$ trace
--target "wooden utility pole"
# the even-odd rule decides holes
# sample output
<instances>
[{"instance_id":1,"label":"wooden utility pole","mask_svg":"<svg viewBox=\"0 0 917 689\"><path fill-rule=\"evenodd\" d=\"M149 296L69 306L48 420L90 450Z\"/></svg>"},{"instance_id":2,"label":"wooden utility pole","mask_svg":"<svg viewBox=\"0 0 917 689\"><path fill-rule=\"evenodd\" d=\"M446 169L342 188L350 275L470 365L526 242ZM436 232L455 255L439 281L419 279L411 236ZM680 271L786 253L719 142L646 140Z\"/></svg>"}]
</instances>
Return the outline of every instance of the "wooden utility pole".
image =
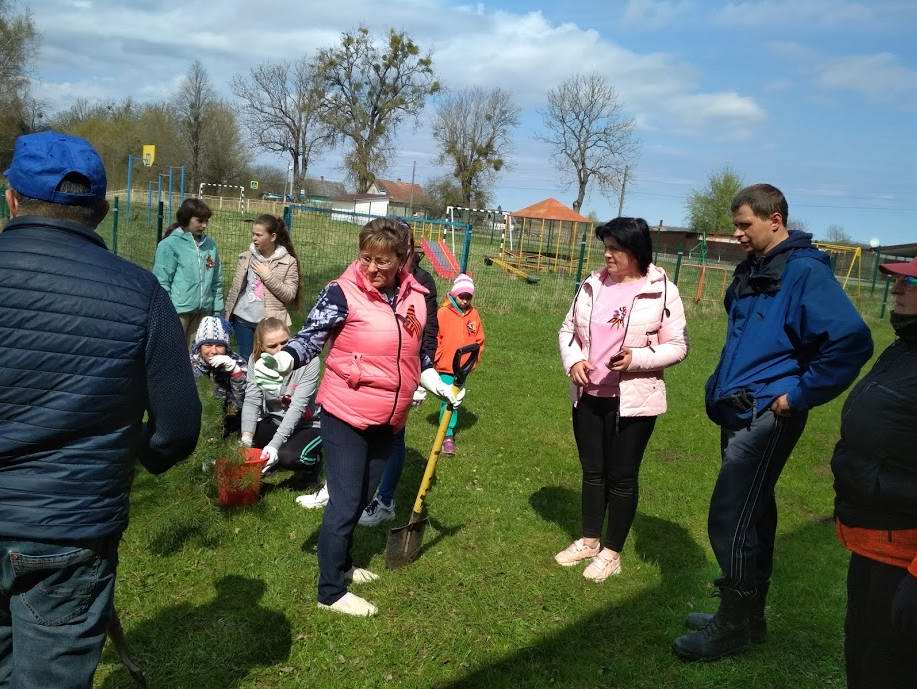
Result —
<instances>
[{"instance_id":1,"label":"wooden utility pole","mask_svg":"<svg viewBox=\"0 0 917 689\"><path fill-rule=\"evenodd\" d=\"M624 199L625 192L629 168L629 166L625 166L619 197L618 217L621 217L623 209Z\"/></svg>"}]
</instances>

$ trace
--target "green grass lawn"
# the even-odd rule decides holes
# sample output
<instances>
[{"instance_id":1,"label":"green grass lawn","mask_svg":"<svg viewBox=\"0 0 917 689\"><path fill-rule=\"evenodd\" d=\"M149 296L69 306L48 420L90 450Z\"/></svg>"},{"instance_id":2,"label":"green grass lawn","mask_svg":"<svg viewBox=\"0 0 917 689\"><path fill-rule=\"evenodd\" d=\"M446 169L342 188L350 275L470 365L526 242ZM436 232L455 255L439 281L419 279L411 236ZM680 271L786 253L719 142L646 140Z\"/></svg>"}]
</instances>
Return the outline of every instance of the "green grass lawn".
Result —
<instances>
[{"instance_id":1,"label":"green grass lawn","mask_svg":"<svg viewBox=\"0 0 917 689\"><path fill-rule=\"evenodd\" d=\"M139 471L132 499L132 522L123 539L116 601L130 642L155 688L291 687L715 687L843 688L842 639L847 553L836 543L830 518L833 498L829 460L838 431L840 400L815 411L779 485L780 520L774 581L769 604L770 641L745 655L713 664L684 665L669 649L688 611L713 607L710 582L718 574L706 537L706 509L719 462L717 429L704 417L702 387L718 356L725 323L716 311L695 308L689 313L690 355L667 375L671 410L657 425L643 464L639 514L623 554L624 574L597 585L583 579L580 568L557 568L551 557L578 534L580 472L572 436L566 379L559 367L555 335L564 307L483 310L489 340L484 362L470 379L457 437L459 455L442 460L428 503L432 522L420 560L403 570L386 572L383 561L386 528L358 528L355 540L356 561L383 575L380 581L357 589L381 608L376 619L352 619L316 609L316 541L322 513L300 509L278 475L257 506L236 511L218 509L201 463L219 452L215 406L206 387L201 387L206 409L205 429L194 457L160 478ZM397 498L397 526L405 522L435 430L435 405L430 400L413 412L408 427L408 460ZM96 686L108 688L133 686L109 645L97 675ZM892 339L887 322L874 324L878 352Z\"/></svg>"}]
</instances>

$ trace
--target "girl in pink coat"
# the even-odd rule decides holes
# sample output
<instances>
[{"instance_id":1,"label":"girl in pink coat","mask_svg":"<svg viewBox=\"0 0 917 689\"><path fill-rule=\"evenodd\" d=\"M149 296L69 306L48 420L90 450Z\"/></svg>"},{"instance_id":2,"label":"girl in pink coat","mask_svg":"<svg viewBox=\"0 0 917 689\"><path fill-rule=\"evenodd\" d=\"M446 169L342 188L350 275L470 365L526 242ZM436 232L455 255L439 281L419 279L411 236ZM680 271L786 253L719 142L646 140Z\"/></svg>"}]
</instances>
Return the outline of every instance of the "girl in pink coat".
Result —
<instances>
[{"instance_id":1,"label":"girl in pink coat","mask_svg":"<svg viewBox=\"0 0 917 689\"><path fill-rule=\"evenodd\" d=\"M687 354L686 319L678 290L661 269L652 264L652 248L648 225L643 219L619 217L596 228L596 235L604 244L605 268L592 273L581 285L559 331L559 344L562 363L571 380L574 434L582 469L582 536L554 557L558 564L569 567L591 559L582 576L597 582L621 572L621 551L637 510L639 467L658 415L666 411L666 393L662 370L683 360ZM608 517L604 539L601 527Z\"/></svg>"}]
</instances>

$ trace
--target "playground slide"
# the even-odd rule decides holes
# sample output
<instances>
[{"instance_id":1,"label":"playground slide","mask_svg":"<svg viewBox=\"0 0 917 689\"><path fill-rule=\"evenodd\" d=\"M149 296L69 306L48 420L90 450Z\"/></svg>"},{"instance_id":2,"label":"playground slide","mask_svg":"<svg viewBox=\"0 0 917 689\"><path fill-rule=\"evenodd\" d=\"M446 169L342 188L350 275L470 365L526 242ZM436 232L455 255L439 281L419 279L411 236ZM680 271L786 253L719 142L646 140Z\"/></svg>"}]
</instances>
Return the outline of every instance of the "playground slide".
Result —
<instances>
[{"instance_id":1,"label":"playground slide","mask_svg":"<svg viewBox=\"0 0 917 689\"><path fill-rule=\"evenodd\" d=\"M455 257L444 240L440 240L434 243L426 239L422 240L422 248L439 276L445 279L454 279L460 272L460 267Z\"/></svg>"}]
</instances>

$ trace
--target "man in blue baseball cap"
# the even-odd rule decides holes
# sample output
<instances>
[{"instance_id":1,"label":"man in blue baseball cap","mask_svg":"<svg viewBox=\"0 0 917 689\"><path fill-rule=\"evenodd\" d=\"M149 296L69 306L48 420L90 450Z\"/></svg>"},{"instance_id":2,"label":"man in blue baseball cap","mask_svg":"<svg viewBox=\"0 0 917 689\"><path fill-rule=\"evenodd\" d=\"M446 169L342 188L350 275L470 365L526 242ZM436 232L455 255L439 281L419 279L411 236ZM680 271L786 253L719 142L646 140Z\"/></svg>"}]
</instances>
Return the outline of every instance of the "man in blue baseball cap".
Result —
<instances>
[{"instance_id":1,"label":"man in blue baseball cap","mask_svg":"<svg viewBox=\"0 0 917 689\"><path fill-rule=\"evenodd\" d=\"M49 131L18 137L6 177L10 188L5 192L12 218L0 235L0 687L90 688L111 618L118 545L128 519L128 501L136 457L152 473L162 473L194 450L199 431L201 410L179 320L168 297L151 273L111 254L95 229L107 214L105 167L87 140Z\"/></svg>"}]
</instances>

